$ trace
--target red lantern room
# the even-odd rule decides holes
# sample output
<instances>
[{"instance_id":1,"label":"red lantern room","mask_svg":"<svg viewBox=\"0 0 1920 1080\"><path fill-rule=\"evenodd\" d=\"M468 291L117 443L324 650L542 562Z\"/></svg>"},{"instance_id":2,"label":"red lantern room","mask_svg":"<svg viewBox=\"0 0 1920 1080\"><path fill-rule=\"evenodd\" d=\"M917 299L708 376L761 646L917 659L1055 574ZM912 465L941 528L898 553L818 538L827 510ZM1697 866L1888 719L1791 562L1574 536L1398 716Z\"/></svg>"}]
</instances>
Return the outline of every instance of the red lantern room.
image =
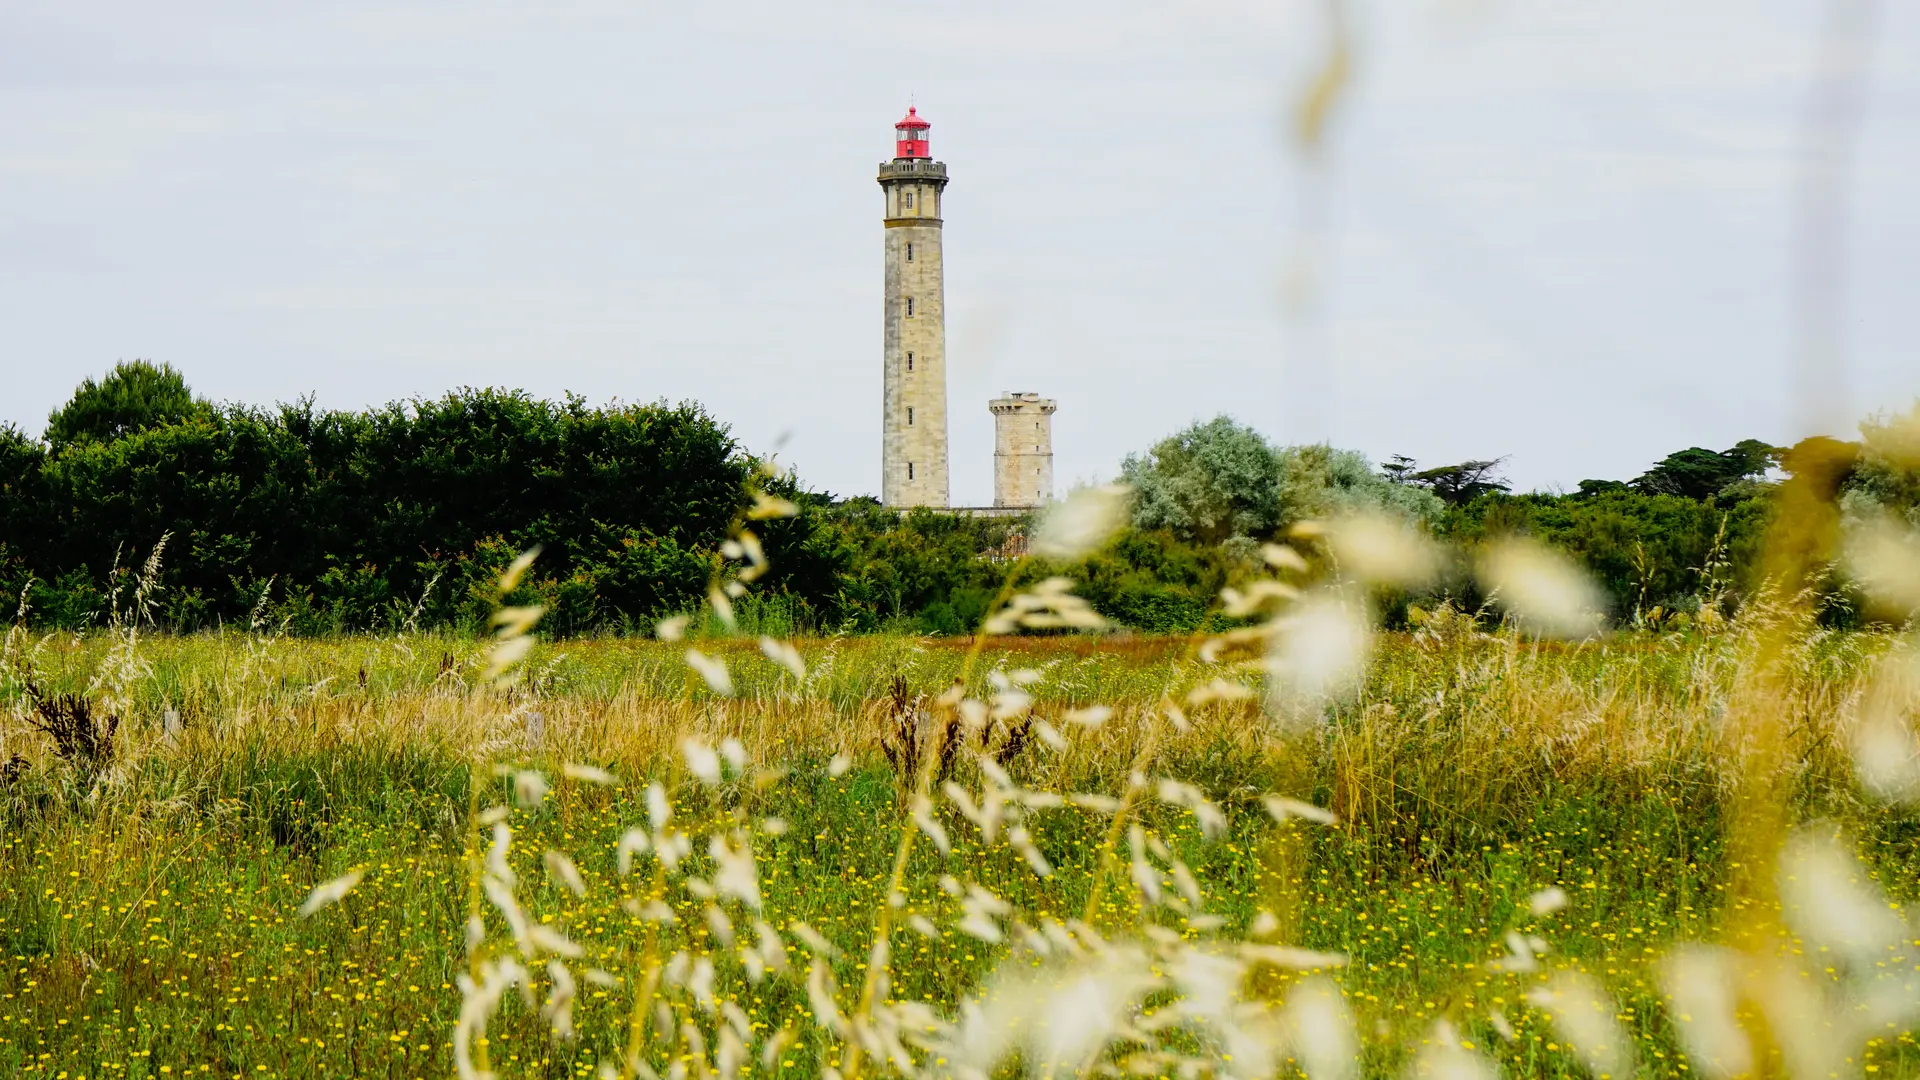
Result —
<instances>
[{"instance_id":1,"label":"red lantern room","mask_svg":"<svg viewBox=\"0 0 1920 1080\"><path fill-rule=\"evenodd\" d=\"M921 159L930 158L928 131L930 124L917 116L917 108L910 107L908 115L896 124L896 159L917 158Z\"/></svg>"}]
</instances>

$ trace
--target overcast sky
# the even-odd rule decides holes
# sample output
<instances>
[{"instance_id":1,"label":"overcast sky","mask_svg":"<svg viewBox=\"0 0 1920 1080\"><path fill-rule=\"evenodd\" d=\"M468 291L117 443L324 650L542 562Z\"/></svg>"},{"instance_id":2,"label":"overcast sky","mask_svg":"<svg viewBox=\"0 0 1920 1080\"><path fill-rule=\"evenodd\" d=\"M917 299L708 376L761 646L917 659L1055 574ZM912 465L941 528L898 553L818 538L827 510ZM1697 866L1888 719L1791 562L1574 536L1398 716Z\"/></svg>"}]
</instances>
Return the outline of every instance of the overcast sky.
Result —
<instances>
[{"instance_id":1,"label":"overcast sky","mask_svg":"<svg viewBox=\"0 0 1920 1080\"><path fill-rule=\"evenodd\" d=\"M1059 482L1111 477L1122 456L1193 420L1225 411L1285 442L1320 441L1435 463L1511 454L1509 476L1523 487L1570 487L1585 477L1630 477L1672 449L1794 436L1793 193L1822 7L1792 0L1480 0L1354 4L1355 75L1316 167L1290 138L1289 113L1325 44L1320 0L1054 3L424 3L401 1L97 3L12 1L0 6L0 419L35 433L80 380L136 356L175 364L204 397L264 404L312 393L323 407L354 408L476 384L634 401L699 399L754 449L776 446L811 485L845 495L879 489L882 224L875 166L891 153L891 123L916 101L953 176L945 204L954 501L990 500L991 396L1011 389L1055 396ZM1842 356L1827 378L1855 412L1912 404L1920 382L1920 5L1880 2L1845 202Z\"/></svg>"}]
</instances>

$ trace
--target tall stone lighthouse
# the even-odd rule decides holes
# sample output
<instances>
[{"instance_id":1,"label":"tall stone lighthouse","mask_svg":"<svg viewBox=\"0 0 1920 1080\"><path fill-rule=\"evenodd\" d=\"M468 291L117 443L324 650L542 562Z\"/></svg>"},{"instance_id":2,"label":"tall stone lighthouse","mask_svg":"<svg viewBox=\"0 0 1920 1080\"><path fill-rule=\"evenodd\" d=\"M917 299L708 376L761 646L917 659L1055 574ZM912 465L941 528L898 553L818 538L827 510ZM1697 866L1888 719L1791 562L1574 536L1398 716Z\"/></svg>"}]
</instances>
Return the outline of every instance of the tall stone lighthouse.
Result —
<instances>
[{"instance_id":1,"label":"tall stone lighthouse","mask_svg":"<svg viewBox=\"0 0 1920 1080\"><path fill-rule=\"evenodd\" d=\"M882 501L887 507L948 507L949 493L941 199L947 180L946 165L930 159L928 124L913 107L895 126L896 148L894 159L879 166L878 180L885 198L883 470Z\"/></svg>"}]
</instances>

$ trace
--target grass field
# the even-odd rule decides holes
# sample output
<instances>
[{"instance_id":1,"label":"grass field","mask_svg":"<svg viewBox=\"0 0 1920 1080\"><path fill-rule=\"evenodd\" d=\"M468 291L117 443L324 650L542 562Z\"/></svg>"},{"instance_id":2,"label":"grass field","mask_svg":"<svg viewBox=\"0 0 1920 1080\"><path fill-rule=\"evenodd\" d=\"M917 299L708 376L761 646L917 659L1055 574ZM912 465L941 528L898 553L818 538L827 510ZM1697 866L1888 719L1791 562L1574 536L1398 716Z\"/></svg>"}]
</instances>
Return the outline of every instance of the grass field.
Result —
<instances>
[{"instance_id":1,"label":"grass field","mask_svg":"<svg viewBox=\"0 0 1920 1080\"><path fill-rule=\"evenodd\" d=\"M887 1053L928 1023L913 1069L966 1076L974 1050L1007 1043L1013 1056L972 1065L1058 1074L1105 1067L1149 1075L1373 1075L1497 1064L1508 1075L1687 1075L1662 961L1679 942L1745 941L1781 909L1739 873L1740 768L1726 719L1764 657L1783 741L1767 783L1790 818L1839 822L1875 886L1900 905L1913 901L1917 850L1911 815L1861 799L1845 726L1892 639L1752 622L1708 632L1634 633L1573 647L1437 621L1418 635L1381 635L1363 686L1302 730L1279 730L1259 700L1216 689L1245 668L1172 639L1001 639L969 664L968 643L881 638L797 642L804 678L750 641L698 643L729 667L733 696L717 696L684 660L684 645L582 639L535 648L507 692L481 679L488 643L434 636L284 641L258 635L17 639L0 759L15 755L0 827L0 1071L53 1077L416 1076L489 1069L501 1076L884 1073ZM1804 934L1754 955L1821 957L1793 971L1841 1073L1920 1074L1903 1013L1876 1012L1868 975L1920 970L1920 939L1906 929L1868 955ZM46 696L87 689L125 715L109 759L60 758L24 695L23 670ZM1064 997L1077 1003L1025 1043L965 1025ZM1603 987L1620 1032L1578 1027L1580 1010L1540 995ZM936 700L964 670L984 721L975 729ZM1070 1014L1099 1030L1068 1062L1048 1036ZM306 919L297 914L316 886L355 871L358 886ZM1269 793L1332 811L1337 824L1269 814ZM1237 1001L1231 1022L1195 1006L1223 985ZM736 763L683 752L686 738L740 755ZM881 979L872 947L882 917L891 958ZM937 760L941 724L957 724L959 749ZM1776 1063L1803 1051L1787 1038L1758 1052ZM1016 967L1048 982L1050 997L1023 990ZM648 802L652 782L672 800L669 823ZM1113 710L1097 728L1077 721L1095 703ZM936 797L911 816L917 776ZM885 902L900 855L899 903Z\"/></svg>"}]
</instances>

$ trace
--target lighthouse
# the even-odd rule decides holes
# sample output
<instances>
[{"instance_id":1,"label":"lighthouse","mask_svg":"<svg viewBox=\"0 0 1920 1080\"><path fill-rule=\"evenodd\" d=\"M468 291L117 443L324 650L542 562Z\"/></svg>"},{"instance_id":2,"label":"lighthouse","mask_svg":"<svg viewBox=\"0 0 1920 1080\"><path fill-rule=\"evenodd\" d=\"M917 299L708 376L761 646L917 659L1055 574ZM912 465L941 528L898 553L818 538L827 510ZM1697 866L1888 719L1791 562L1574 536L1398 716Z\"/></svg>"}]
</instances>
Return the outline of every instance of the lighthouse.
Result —
<instances>
[{"instance_id":1,"label":"lighthouse","mask_svg":"<svg viewBox=\"0 0 1920 1080\"><path fill-rule=\"evenodd\" d=\"M895 125L895 157L879 166L878 181L884 196L883 406L882 503L890 508L949 507L949 487L941 201L947 178L946 165L930 158L929 124L913 108Z\"/></svg>"}]
</instances>

